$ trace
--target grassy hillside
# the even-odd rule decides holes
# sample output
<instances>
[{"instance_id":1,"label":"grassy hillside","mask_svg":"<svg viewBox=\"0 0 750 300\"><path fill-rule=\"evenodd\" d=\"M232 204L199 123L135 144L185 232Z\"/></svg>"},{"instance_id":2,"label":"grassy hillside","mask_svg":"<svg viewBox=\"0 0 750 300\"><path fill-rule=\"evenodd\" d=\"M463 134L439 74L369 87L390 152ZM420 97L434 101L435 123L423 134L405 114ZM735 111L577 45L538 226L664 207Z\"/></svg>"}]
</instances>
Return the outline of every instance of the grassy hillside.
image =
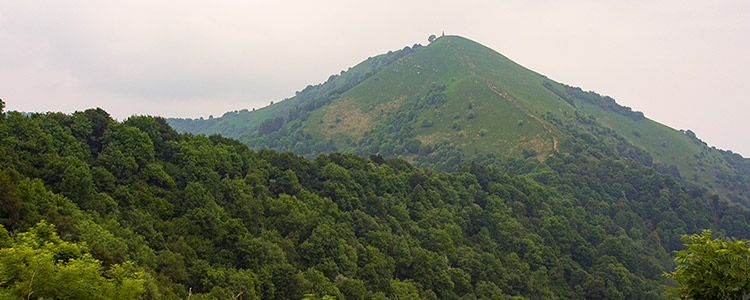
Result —
<instances>
[{"instance_id":1,"label":"grassy hillside","mask_svg":"<svg viewBox=\"0 0 750 300\"><path fill-rule=\"evenodd\" d=\"M610 98L600 96L592 92L582 92L578 89L550 82L548 87L555 91L578 109L578 115L595 123L597 127L603 127L611 130L614 135L610 134L609 143L613 145L614 136L634 146L648 154L651 159L650 164L692 186L697 186L725 196L734 202L747 205L750 198L750 172L750 160L733 153L709 147L691 131L674 129L649 119L639 112L632 112L629 108L621 107ZM584 120L582 128L593 127ZM597 130L588 129L593 133Z\"/></svg>"},{"instance_id":2,"label":"grassy hillside","mask_svg":"<svg viewBox=\"0 0 750 300\"><path fill-rule=\"evenodd\" d=\"M179 132L191 132L197 134L221 134L228 137L239 138L243 135L257 131L263 122L279 118L288 118L291 111L298 110L306 106L319 106L325 103L314 103L329 96L339 94L362 81L395 60L411 52L411 48L407 47L403 49L372 57L345 71L330 76L326 82L316 85L310 85L298 92L292 97L275 103L272 101L270 105L259 109L236 111L230 111L218 118L204 119L189 119L171 118L167 119L168 123ZM418 48L419 44L413 47Z\"/></svg>"},{"instance_id":3,"label":"grassy hillside","mask_svg":"<svg viewBox=\"0 0 750 300\"><path fill-rule=\"evenodd\" d=\"M431 44L401 59L344 93L329 105L311 113L304 125L316 140L333 138L337 146L345 148L348 142L358 142L365 132L375 129L377 122L390 113L398 113L400 108L413 109L416 116L410 121L415 124L411 135L427 146L443 140L450 141L469 155L475 148L480 152L520 156L523 149L533 149L541 158L554 152L554 140L563 136L541 118L540 112L557 111L567 106L548 91L532 88L542 83L540 77L485 47L462 38L450 36L439 38ZM445 102L438 105L414 105L424 99L433 85L445 86ZM529 101L525 99L539 96L536 101ZM436 126L420 126L424 123Z\"/></svg>"}]
</instances>

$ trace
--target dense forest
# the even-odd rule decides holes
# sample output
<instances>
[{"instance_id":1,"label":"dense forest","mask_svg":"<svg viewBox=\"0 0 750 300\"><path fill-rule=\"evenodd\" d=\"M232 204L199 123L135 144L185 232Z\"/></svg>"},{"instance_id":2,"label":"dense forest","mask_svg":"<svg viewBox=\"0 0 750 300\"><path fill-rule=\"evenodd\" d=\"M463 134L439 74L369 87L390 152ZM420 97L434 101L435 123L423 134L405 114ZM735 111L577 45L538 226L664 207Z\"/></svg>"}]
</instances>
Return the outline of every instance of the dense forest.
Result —
<instances>
[{"instance_id":1,"label":"dense forest","mask_svg":"<svg viewBox=\"0 0 750 300\"><path fill-rule=\"evenodd\" d=\"M34 265L31 260L9 260L6 253L37 248L37 256L54 257L66 268L102 265L100 272L91 272L91 284L112 283L97 296L114 299L106 294L128 285L137 293L119 298L189 299L300 299L306 295L331 295L341 299L657 299L665 298L663 272L674 268L671 251L682 248L680 236L711 228L715 235L747 238L749 213L701 190L684 186L667 173L660 172L632 158L594 146L581 148L569 154L556 154L543 161L533 158L496 158L492 168L474 164L459 164L451 173L418 168L402 159L334 153L309 159L289 152L254 150L237 141L219 136L178 134L160 117L134 116L118 123L100 108L70 114L50 113L25 116L13 111L0 116L0 225L0 295L11 300L44 296L32 293Z\"/></svg>"}]
</instances>

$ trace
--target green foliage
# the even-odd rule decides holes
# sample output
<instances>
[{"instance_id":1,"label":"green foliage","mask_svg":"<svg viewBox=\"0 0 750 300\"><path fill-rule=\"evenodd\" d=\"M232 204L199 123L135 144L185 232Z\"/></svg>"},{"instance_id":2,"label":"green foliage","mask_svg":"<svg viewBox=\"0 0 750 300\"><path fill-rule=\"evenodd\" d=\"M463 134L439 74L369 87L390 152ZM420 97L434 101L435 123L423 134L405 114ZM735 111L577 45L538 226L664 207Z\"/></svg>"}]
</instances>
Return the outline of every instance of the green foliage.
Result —
<instances>
[{"instance_id":1,"label":"green foliage","mask_svg":"<svg viewBox=\"0 0 750 300\"><path fill-rule=\"evenodd\" d=\"M493 157L480 153L469 156L446 140L433 145L414 136L422 120L405 109L389 116L395 125L368 134L372 141L351 141L351 145L373 146L414 158L416 163L433 163L453 173L423 169L398 158L334 153L311 158L269 150L254 151L239 142L219 136L177 134L156 117L135 117L120 124L104 117L106 112L95 110L70 115L44 114L27 117L10 112L0 123L0 222L4 228L0 245L6 249L18 242L10 238L44 219L56 227L60 244L75 241L79 247L65 253L87 267L101 261L109 269L83 268L109 282L118 276L114 265L140 277L125 277L142 283L142 296L149 299L186 299L219 299L301 299L305 294L332 295L339 299L503 299L660 298L666 279L658 275L674 266L669 252L682 246L677 236L701 228L709 228L740 237L749 232L748 213L702 190L686 188L672 177L638 162L638 152L627 158L595 136L576 130L570 155L554 155L541 162L527 149L528 158ZM15 294L26 298L31 270L13 256L6 260L19 272ZM479 112L473 120L462 120L467 136L480 130L470 124L488 115ZM448 102L440 106L466 108L465 102ZM432 96L439 98L441 86L436 84ZM23 255L43 257L34 250ZM92 275L85 282L102 282ZM487 131L485 138L493 138L494 131ZM36 278L31 286L37 292Z\"/></svg>"},{"instance_id":2,"label":"green foliage","mask_svg":"<svg viewBox=\"0 0 750 300\"><path fill-rule=\"evenodd\" d=\"M316 297L316 295L314 294L305 294L302 300L335 300L336 298L335 296L325 295L321 297Z\"/></svg>"},{"instance_id":3,"label":"green foliage","mask_svg":"<svg viewBox=\"0 0 750 300\"><path fill-rule=\"evenodd\" d=\"M590 103L595 104L600 107L628 117L636 121L641 120L645 118L642 112L634 111L629 107L620 106L613 99L607 96L603 97L593 92L583 92L580 88L576 87L565 86L566 93L572 97Z\"/></svg>"},{"instance_id":4,"label":"green foliage","mask_svg":"<svg viewBox=\"0 0 750 300\"><path fill-rule=\"evenodd\" d=\"M452 129L457 130L461 130L461 123L458 121L454 121L452 124Z\"/></svg>"},{"instance_id":5,"label":"green foliage","mask_svg":"<svg viewBox=\"0 0 750 300\"><path fill-rule=\"evenodd\" d=\"M684 235L682 237L688 249L677 251L675 261L679 264L673 272L664 273L666 277L673 279L677 282L678 286L668 286L669 296L682 299L744 299L750 292L750 249L748 248L749 240L727 239L719 238L711 239L712 230L704 230L702 234Z\"/></svg>"},{"instance_id":6,"label":"green foliage","mask_svg":"<svg viewBox=\"0 0 750 300\"><path fill-rule=\"evenodd\" d=\"M107 271L102 272L101 262L92 257L85 246L62 241L58 236L53 226L42 221L28 231L17 235L15 242L0 249L0 296L5 299L140 299L145 290L141 272L137 272L131 262L112 265Z\"/></svg>"}]
</instances>

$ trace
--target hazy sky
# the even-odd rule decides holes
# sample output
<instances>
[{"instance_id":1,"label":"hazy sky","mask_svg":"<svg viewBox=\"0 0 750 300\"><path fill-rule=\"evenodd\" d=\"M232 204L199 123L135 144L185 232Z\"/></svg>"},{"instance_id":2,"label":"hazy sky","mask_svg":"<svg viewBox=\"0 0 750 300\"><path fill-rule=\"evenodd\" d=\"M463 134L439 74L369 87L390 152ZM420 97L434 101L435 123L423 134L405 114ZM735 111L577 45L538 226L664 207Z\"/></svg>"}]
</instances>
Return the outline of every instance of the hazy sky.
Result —
<instances>
[{"instance_id":1,"label":"hazy sky","mask_svg":"<svg viewBox=\"0 0 750 300\"><path fill-rule=\"evenodd\" d=\"M0 0L0 95L9 110L70 112L100 106L121 120L135 113L176 117L218 116L229 110L258 107L292 96L309 84L317 84L371 56L418 43L427 44L427 36L443 32L464 36L494 49L513 60L552 79L615 98L619 103L644 112L648 117L678 129L691 129L708 144L750 156L750 128L748 86L750 82L750 0L706 1L677 0L658 1L546 1L528 0L506 1L240 1L27 1Z\"/></svg>"}]
</instances>

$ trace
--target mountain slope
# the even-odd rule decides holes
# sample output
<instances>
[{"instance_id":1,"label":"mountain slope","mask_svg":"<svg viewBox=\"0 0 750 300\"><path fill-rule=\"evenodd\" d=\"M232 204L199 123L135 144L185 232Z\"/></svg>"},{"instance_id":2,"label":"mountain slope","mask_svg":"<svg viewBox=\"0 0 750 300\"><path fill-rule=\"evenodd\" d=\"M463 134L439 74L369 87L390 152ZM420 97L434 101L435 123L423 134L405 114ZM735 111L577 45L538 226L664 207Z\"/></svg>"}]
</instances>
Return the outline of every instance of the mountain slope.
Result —
<instances>
[{"instance_id":1,"label":"mountain slope","mask_svg":"<svg viewBox=\"0 0 750 300\"><path fill-rule=\"evenodd\" d=\"M493 50L462 37L448 36L439 38L427 46L400 51L398 57L374 68L368 66L369 59L351 70L366 69L372 71L332 93L318 97L320 106L303 106L295 97L246 115L245 121L233 123L233 130L224 130L212 124L211 130L193 131L180 127L177 120L169 120L178 130L199 133L219 133L237 138L254 148L272 148L313 157L320 153L339 151L368 155L373 153L401 157L419 166L442 170L453 170L461 164L475 162L485 165L494 165L499 157L535 157L541 161L557 153L565 155L587 148L598 148L602 155L625 156L679 178L688 185L701 187L744 205L750 204L750 161L737 155L708 147L688 131L677 131L646 118L643 114L618 105L613 99L556 82L517 64ZM215 124L231 122L233 116L225 116ZM273 109L284 112L272 114L260 112ZM285 103L283 109L273 107Z\"/></svg>"},{"instance_id":2,"label":"mountain slope","mask_svg":"<svg viewBox=\"0 0 750 300\"><path fill-rule=\"evenodd\" d=\"M406 108L409 113L414 113L413 120L434 124L434 126L416 126L410 134L426 146L433 145L445 138L458 146L472 144L487 147L505 146L498 149L500 153L520 154L521 150L511 146L525 140L524 146L531 147L540 153L549 154L554 150L552 135L544 128L549 124L540 118L536 108L521 100L529 97L528 81L539 81L539 76L530 76L520 67L503 57L491 55L483 46L453 38L440 38L431 45L412 54L387 67L343 94L329 105L311 113L303 128L309 128L313 138L321 139L332 138L340 145L347 137L357 143L366 131L373 130L378 123L370 121L382 119L389 113L397 113L400 108ZM423 98L433 85L444 86L445 101L433 103ZM545 104L548 110L557 110L563 105L549 96ZM479 131L484 128L487 132L485 141L478 140ZM520 129L519 120L525 123ZM469 111L473 113L473 117L468 116ZM492 145L499 141L502 145ZM495 122L502 117L502 122Z\"/></svg>"},{"instance_id":3,"label":"mountain slope","mask_svg":"<svg viewBox=\"0 0 750 300\"><path fill-rule=\"evenodd\" d=\"M294 96L274 104L272 100L271 105L255 110L249 111L245 109L240 111L231 111L218 118L202 119L191 119L169 118L168 123L176 130L182 132L190 132L198 134L213 134L220 133L228 137L238 138L244 134L257 131L264 121L289 117L289 112L298 110L302 107L314 108L324 104L326 98L333 97L355 85L392 62L422 46L415 43L414 48L406 47L401 50L369 58L361 63L338 75L331 75L326 82L314 86L309 85Z\"/></svg>"}]
</instances>

